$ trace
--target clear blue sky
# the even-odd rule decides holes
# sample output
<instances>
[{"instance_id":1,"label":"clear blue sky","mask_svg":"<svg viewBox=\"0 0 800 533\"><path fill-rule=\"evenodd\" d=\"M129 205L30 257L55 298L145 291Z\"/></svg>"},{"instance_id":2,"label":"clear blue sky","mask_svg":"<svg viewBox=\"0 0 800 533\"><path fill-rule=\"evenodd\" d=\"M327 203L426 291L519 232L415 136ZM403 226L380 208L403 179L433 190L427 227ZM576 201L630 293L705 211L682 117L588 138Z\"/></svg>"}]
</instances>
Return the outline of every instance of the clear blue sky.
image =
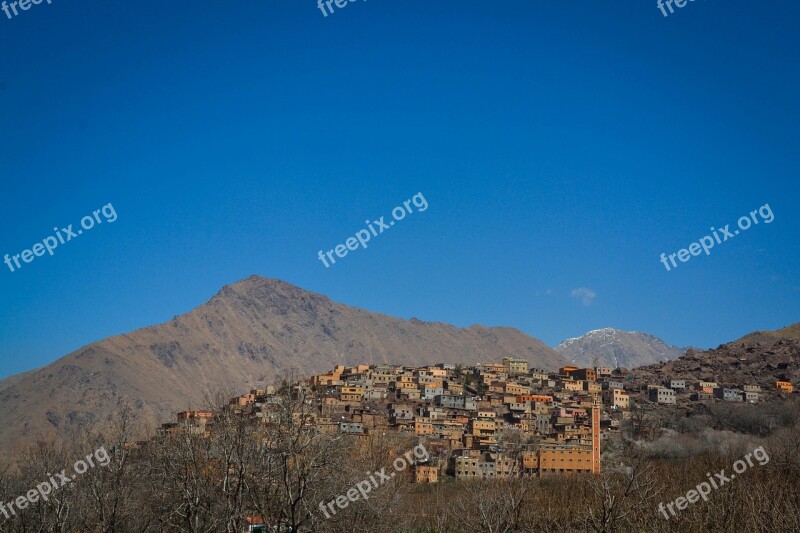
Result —
<instances>
[{"instance_id":1,"label":"clear blue sky","mask_svg":"<svg viewBox=\"0 0 800 533\"><path fill-rule=\"evenodd\" d=\"M313 0L276 0L143 2L54 0L33 6L9 21L0 11L0 170L2 177L0 254L17 254L100 207L112 202L118 216L13 272L0 262L0 377L42 366L90 342L170 319L203 303L223 286L254 274L279 278L355 306L402 317L455 323L514 326L552 345L601 326L650 332L678 345L713 346L758 329L775 329L800 320L798 169L800 5L795 1L697 0L665 19L652 1L521 0L487 1L358 0L324 18ZM316 257L420 191L430 204L327 270ZM776 217L668 272L658 260L768 202ZM572 297L582 287L595 298Z\"/></svg>"}]
</instances>

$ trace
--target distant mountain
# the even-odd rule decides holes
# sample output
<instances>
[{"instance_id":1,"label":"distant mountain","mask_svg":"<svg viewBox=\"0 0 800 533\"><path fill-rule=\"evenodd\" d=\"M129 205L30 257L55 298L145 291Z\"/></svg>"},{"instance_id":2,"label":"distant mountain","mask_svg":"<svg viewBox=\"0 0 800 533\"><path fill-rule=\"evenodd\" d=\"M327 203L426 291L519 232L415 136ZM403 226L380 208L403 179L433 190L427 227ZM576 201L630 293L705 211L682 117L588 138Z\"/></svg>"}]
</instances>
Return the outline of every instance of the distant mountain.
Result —
<instances>
[{"instance_id":1,"label":"distant mountain","mask_svg":"<svg viewBox=\"0 0 800 533\"><path fill-rule=\"evenodd\" d=\"M7 448L12 442L29 442L31 438L49 432L63 434L69 430L105 425L121 401L133 404L145 420L154 423L172 419L178 410L202 407L204 394L224 387L239 392L294 374L295 379L332 369L336 364L381 363L420 365L442 362L470 365L511 356L527 359L533 367L555 369L567 363L557 352L514 328L474 326L460 329L448 324L405 320L336 303L325 297L281 281L254 276L224 288L207 303L168 322L102 340L78 350L45 367L0 382L0 410L4 422L0 426L0 446Z\"/></svg>"},{"instance_id":2,"label":"distant mountain","mask_svg":"<svg viewBox=\"0 0 800 533\"><path fill-rule=\"evenodd\" d=\"M800 379L800 322L779 330L755 332L711 350L701 351L688 350L687 354L673 361L637 368L632 373L632 381L637 384L659 383L667 379L686 379L692 381L708 381L717 382L723 385L739 387L743 384L759 384L764 391L774 390L774 380L792 381L796 387Z\"/></svg>"},{"instance_id":3,"label":"distant mountain","mask_svg":"<svg viewBox=\"0 0 800 533\"><path fill-rule=\"evenodd\" d=\"M597 366L633 368L658 362L676 359L685 353L684 349L669 345L662 340L652 335L638 332L627 332L609 328L591 331L580 337L567 339L554 349L577 366L588 367Z\"/></svg>"}]
</instances>

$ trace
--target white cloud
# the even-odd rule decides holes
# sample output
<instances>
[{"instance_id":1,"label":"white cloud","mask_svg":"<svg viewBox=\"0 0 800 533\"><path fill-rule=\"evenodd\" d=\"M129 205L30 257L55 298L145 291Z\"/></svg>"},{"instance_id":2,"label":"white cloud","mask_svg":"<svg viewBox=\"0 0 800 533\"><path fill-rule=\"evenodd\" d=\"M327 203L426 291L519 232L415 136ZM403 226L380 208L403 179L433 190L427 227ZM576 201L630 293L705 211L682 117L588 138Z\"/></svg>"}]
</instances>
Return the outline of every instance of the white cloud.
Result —
<instances>
[{"instance_id":1,"label":"white cloud","mask_svg":"<svg viewBox=\"0 0 800 533\"><path fill-rule=\"evenodd\" d=\"M580 299L582 304L585 306L590 306L593 302L596 297L596 292L589 288L582 287L571 290L571 297L576 299Z\"/></svg>"}]
</instances>

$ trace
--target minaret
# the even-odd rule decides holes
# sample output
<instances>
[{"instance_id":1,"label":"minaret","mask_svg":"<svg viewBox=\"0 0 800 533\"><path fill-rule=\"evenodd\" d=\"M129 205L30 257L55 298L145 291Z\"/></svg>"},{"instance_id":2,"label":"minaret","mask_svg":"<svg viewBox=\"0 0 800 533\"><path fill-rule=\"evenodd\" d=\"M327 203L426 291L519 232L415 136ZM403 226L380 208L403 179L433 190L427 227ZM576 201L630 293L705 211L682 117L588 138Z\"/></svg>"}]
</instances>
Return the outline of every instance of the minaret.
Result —
<instances>
[{"instance_id":1,"label":"minaret","mask_svg":"<svg viewBox=\"0 0 800 533\"><path fill-rule=\"evenodd\" d=\"M592 474L600 474L600 405L596 393L593 397L591 430L592 436L591 440L592 444Z\"/></svg>"}]
</instances>

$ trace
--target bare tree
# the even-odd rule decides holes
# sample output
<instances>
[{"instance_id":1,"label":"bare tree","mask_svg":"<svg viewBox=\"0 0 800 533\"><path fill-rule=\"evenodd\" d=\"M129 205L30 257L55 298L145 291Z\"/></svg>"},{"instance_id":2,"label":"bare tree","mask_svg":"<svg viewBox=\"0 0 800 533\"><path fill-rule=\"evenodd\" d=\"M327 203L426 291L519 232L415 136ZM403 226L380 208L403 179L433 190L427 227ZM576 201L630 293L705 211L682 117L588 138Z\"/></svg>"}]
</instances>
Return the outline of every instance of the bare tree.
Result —
<instances>
[{"instance_id":1,"label":"bare tree","mask_svg":"<svg viewBox=\"0 0 800 533\"><path fill-rule=\"evenodd\" d=\"M651 505L659 491L654 469L641 452L632 447L629 452L631 459L625 464L611 468L605 468L601 474L591 477L589 483L591 504L588 510L587 525L591 530L604 533L619 530L622 526L633 527L638 513L644 510L652 511Z\"/></svg>"}]
</instances>

